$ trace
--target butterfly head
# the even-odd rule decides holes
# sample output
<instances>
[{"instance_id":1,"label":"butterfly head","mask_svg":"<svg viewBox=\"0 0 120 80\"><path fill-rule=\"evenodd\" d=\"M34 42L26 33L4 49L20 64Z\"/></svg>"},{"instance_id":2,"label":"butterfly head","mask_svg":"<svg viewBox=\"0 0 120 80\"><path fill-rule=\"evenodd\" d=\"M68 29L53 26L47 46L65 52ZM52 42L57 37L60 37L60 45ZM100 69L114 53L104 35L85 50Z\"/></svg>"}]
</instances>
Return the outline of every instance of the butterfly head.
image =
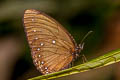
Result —
<instances>
[{"instance_id":1,"label":"butterfly head","mask_svg":"<svg viewBox=\"0 0 120 80\"><path fill-rule=\"evenodd\" d=\"M75 49L75 56L76 58L80 56L79 55L81 51L82 50L83 50L84 45L84 41L88 36L88 35L92 33L94 31L89 31L83 38L81 41L79 45L77 45L77 47Z\"/></svg>"}]
</instances>

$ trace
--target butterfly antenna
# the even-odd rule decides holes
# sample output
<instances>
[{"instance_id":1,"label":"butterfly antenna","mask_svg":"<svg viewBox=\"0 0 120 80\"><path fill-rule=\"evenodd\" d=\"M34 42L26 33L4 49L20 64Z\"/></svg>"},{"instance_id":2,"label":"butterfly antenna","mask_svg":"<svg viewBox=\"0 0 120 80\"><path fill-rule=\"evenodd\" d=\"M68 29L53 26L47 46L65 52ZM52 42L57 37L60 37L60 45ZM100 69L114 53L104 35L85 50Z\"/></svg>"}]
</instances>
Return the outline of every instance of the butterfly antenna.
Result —
<instances>
[{"instance_id":1,"label":"butterfly antenna","mask_svg":"<svg viewBox=\"0 0 120 80\"><path fill-rule=\"evenodd\" d=\"M83 38L80 43L81 44L85 44L83 43L84 41L88 36L89 35L94 31L89 31Z\"/></svg>"}]
</instances>

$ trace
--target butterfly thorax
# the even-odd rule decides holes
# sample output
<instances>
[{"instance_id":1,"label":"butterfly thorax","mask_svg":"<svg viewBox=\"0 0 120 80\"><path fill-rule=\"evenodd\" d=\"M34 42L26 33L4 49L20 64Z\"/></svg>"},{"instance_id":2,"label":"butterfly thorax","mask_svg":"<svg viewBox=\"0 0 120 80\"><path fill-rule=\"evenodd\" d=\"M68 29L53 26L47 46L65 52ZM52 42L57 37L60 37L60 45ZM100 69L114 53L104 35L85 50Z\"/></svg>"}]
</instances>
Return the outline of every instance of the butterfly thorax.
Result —
<instances>
[{"instance_id":1,"label":"butterfly thorax","mask_svg":"<svg viewBox=\"0 0 120 80\"><path fill-rule=\"evenodd\" d=\"M83 51L84 44L85 43L81 44L80 44L75 47L74 57L76 60L79 56L81 52L82 49Z\"/></svg>"}]
</instances>

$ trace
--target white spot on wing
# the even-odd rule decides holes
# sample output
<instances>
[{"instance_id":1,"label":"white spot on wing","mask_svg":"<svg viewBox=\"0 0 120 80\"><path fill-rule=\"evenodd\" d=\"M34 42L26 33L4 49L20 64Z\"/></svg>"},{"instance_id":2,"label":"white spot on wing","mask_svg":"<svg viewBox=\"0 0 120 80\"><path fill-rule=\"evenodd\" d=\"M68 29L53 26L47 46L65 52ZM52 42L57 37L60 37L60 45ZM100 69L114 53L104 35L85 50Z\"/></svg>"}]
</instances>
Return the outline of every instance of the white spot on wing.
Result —
<instances>
[{"instance_id":1,"label":"white spot on wing","mask_svg":"<svg viewBox=\"0 0 120 80\"><path fill-rule=\"evenodd\" d=\"M39 38L36 37L35 39L37 40Z\"/></svg>"},{"instance_id":2,"label":"white spot on wing","mask_svg":"<svg viewBox=\"0 0 120 80\"><path fill-rule=\"evenodd\" d=\"M39 57L41 57L40 53L38 56Z\"/></svg>"},{"instance_id":3,"label":"white spot on wing","mask_svg":"<svg viewBox=\"0 0 120 80\"><path fill-rule=\"evenodd\" d=\"M33 32L36 32L36 30L33 30Z\"/></svg>"},{"instance_id":4,"label":"white spot on wing","mask_svg":"<svg viewBox=\"0 0 120 80\"><path fill-rule=\"evenodd\" d=\"M31 20L34 21L34 19Z\"/></svg>"},{"instance_id":5,"label":"white spot on wing","mask_svg":"<svg viewBox=\"0 0 120 80\"><path fill-rule=\"evenodd\" d=\"M49 68L45 67L46 70Z\"/></svg>"},{"instance_id":6,"label":"white spot on wing","mask_svg":"<svg viewBox=\"0 0 120 80\"><path fill-rule=\"evenodd\" d=\"M44 64L43 60L41 63L42 64Z\"/></svg>"},{"instance_id":7,"label":"white spot on wing","mask_svg":"<svg viewBox=\"0 0 120 80\"><path fill-rule=\"evenodd\" d=\"M55 44L56 42L57 41L53 40L52 43Z\"/></svg>"},{"instance_id":8,"label":"white spot on wing","mask_svg":"<svg viewBox=\"0 0 120 80\"><path fill-rule=\"evenodd\" d=\"M38 52L40 49L41 48L37 48Z\"/></svg>"},{"instance_id":9,"label":"white spot on wing","mask_svg":"<svg viewBox=\"0 0 120 80\"><path fill-rule=\"evenodd\" d=\"M41 43L39 44L42 46L45 44Z\"/></svg>"}]
</instances>

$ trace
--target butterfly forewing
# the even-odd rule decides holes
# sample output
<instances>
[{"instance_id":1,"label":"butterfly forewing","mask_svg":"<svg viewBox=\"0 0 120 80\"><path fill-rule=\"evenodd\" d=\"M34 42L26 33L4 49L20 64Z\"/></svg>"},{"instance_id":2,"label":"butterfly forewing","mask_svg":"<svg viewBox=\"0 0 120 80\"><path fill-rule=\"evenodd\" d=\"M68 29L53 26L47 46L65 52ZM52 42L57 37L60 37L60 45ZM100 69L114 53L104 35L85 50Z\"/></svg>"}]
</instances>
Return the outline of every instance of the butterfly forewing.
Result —
<instances>
[{"instance_id":1,"label":"butterfly forewing","mask_svg":"<svg viewBox=\"0 0 120 80\"><path fill-rule=\"evenodd\" d=\"M25 30L29 45L30 45L32 57L33 57L33 61L38 70L44 74L46 74L58 71L62 69L67 66L73 60L73 56L72 54L75 50L75 44L74 40L73 40L68 32L56 21L55 20L44 13L40 12L36 10L26 10L24 14L24 22Z\"/></svg>"}]
</instances>

